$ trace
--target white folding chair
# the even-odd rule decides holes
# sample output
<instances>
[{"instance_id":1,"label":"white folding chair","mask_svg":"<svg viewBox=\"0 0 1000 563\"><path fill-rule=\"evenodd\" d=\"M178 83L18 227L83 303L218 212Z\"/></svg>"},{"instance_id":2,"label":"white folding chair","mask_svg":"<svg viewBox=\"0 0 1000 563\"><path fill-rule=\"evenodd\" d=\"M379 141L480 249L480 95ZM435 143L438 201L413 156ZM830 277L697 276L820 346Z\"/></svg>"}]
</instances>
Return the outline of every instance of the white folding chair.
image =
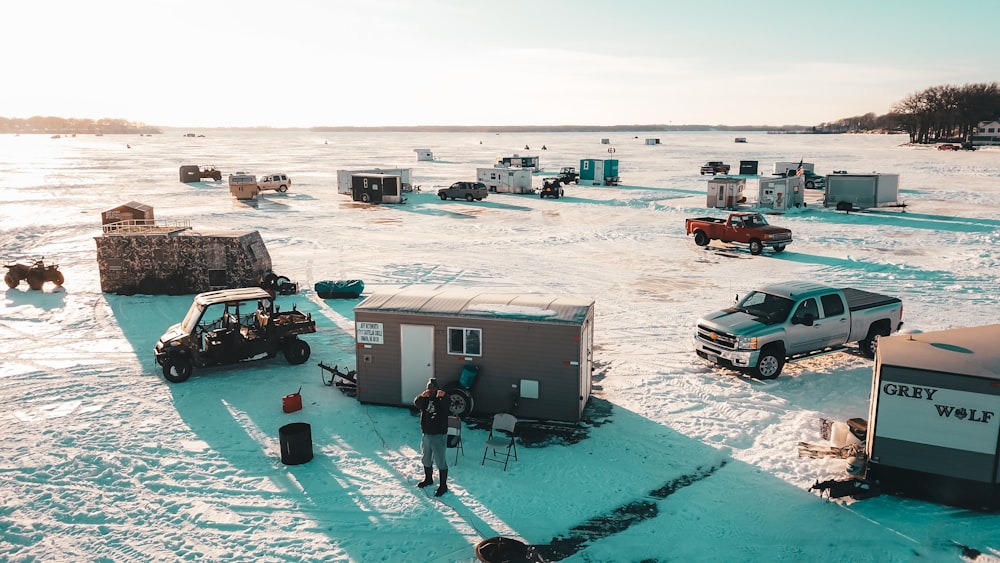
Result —
<instances>
[{"instance_id":1,"label":"white folding chair","mask_svg":"<svg viewBox=\"0 0 1000 563\"><path fill-rule=\"evenodd\" d=\"M515 437L517 418L510 414L501 413L494 415L489 437L487 438L483 459L481 465L484 465L486 460L502 463L505 471L511 457L517 460Z\"/></svg>"},{"instance_id":2,"label":"white folding chair","mask_svg":"<svg viewBox=\"0 0 1000 563\"><path fill-rule=\"evenodd\" d=\"M456 451L454 464L457 465L459 454L460 451L464 457L464 448L462 438L462 422L460 418L455 416L450 416L448 420L447 443L447 448L454 448Z\"/></svg>"}]
</instances>

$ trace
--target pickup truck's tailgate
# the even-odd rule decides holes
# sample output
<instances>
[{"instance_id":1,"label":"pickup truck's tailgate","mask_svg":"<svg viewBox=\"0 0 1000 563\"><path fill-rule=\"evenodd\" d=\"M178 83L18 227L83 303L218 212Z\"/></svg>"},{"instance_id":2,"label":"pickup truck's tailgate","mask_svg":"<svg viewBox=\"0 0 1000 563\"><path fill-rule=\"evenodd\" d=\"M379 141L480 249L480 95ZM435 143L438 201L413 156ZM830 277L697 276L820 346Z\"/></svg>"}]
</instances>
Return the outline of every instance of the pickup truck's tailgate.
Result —
<instances>
[{"instance_id":1,"label":"pickup truck's tailgate","mask_svg":"<svg viewBox=\"0 0 1000 563\"><path fill-rule=\"evenodd\" d=\"M895 303L901 303L900 298L865 291L853 288L843 288L842 290L848 305L848 309L852 311L861 310L883 305L887 305Z\"/></svg>"}]
</instances>

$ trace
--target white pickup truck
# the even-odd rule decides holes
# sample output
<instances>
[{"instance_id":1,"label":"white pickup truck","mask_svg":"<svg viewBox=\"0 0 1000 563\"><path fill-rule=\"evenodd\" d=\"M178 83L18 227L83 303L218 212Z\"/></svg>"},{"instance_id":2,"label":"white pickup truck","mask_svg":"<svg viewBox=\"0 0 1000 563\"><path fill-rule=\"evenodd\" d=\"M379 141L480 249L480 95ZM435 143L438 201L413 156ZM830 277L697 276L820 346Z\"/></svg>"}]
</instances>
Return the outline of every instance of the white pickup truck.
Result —
<instances>
[{"instance_id":1,"label":"white pickup truck","mask_svg":"<svg viewBox=\"0 0 1000 563\"><path fill-rule=\"evenodd\" d=\"M850 288L839 289L811 282L786 282L771 285L752 291L730 308L714 312L698 320L694 341L696 355L711 362L749 372L754 377L764 379L777 378L786 362L842 349L846 343L858 342L863 356L874 358L878 339L899 330L902 325L902 301L898 298Z\"/></svg>"}]
</instances>

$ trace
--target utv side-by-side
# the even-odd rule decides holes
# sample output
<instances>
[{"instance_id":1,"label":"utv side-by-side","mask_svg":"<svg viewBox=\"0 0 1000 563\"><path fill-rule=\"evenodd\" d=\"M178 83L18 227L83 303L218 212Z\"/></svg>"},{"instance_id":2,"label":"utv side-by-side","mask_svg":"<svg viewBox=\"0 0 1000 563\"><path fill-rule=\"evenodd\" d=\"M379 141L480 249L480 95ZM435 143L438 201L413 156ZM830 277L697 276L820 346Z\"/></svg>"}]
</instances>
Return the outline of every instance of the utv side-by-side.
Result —
<instances>
[{"instance_id":1,"label":"utv side-by-side","mask_svg":"<svg viewBox=\"0 0 1000 563\"><path fill-rule=\"evenodd\" d=\"M302 313L293 307L291 311L280 311L274 306L273 299L267 291L258 287L251 287L207 292L196 295L183 321L170 327L157 343L154 350L155 358L167 380L176 383L187 381L195 368L238 363L244 361L272 358L282 351L289 364L301 364L308 360L311 351L309 345L297 336L316 332L316 324L309 314Z\"/></svg>"}]
</instances>

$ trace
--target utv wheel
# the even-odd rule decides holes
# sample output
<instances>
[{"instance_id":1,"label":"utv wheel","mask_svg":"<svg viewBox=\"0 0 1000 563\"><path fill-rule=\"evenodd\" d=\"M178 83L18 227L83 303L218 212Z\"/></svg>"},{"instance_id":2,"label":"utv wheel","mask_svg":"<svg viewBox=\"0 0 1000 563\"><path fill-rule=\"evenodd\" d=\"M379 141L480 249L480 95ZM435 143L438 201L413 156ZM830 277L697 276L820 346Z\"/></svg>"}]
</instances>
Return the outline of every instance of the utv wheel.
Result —
<instances>
[{"instance_id":1,"label":"utv wheel","mask_svg":"<svg viewBox=\"0 0 1000 563\"><path fill-rule=\"evenodd\" d=\"M752 255L760 255L763 250L763 245L759 240L753 239L749 243L749 248Z\"/></svg>"},{"instance_id":2,"label":"utv wheel","mask_svg":"<svg viewBox=\"0 0 1000 563\"><path fill-rule=\"evenodd\" d=\"M699 230L695 232L694 241L697 246L706 246L710 241L707 235L703 231Z\"/></svg>"},{"instance_id":3,"label":"utv wheel","mask_svg":"<svg viewBox=\"0 0 1000 563\"><path fill-rule=\"evenodd\" d=\"M883 326L876 327L874 326L870 328L867 337L859 342L859 347L863 356L869 359L874 359L877 352L878 342L881 337L889 336L889 331Z\"/></svg>"},{"instance_id":4,"label":"utv wheel","mask_svg":"<svg viewBox=\"0 0 1000 563\"><path fill-rule=\"evenodd\" d=\"M469 390L457 384L451 384L446 386L444 390L448 399L449 409L452 416L463 418L471 413L474 407L474 400Z\"/></svg>"},{"instance_id":5,"label":"utv wheel","mask_svg":"<svg viewBox=\"0 0 1000 563\"><path fill-rule=\"evenodd\" d=\"M19 285L20 279L9 271L4 278L6 285L11 289L15 288Z\"/></svg>"},{"instance_id":6,"label":"utv wheel","mask_svg":"<svg viewBox=\"0 0 1000 563\"><path fill-rule=\"evenodd\" d=\"M27 282L29 286L32 290L41 290L43 287L45 281L43 273L38 271L30 271L27 276Z\"/></svg>"},{"instance_id":7,"label":"utv wheel","mask_svg":"<svg viewBox=\"0 0 1000 563\"><path fill-rule=\"evenodd\" d=\"M765 349L761 354L757 365L752 369L752 374L755 378L764 379L773 379L778 377L782 370L784 362L784 356L783 351L773 348L769 349Z\"/></svg>"},{"instance_id":8,"label":"utv wheel","mask_svg":"<svg viewBox=\"0 0 1000 563\"><path fill-rule=\"evenodd\" d=\"M51 281L58 287L63 285L64 281L64 277L62 273L56 270L53 275Z\"/></svg>"},{"instance_id":9,"label":"utv wheel","mask_svg":"<svg viewBox=\"0 0 1000 563\"><path fill-rule=\"evenodd\" d=\"M186 381L192 375L193 369L191 362L187 357L181 356L171 358L167 358L162 365L163 375L166 380L173 383L180 383Z\"/></svg>"},{"instance_id":10,"label":"utv wheel","mask_svg":"<svg viewBox=\"0 0 1000 563\"><path fill-rule=\"evenodd\" d=\"M295 365L302 364L308 360L311 351L309 346L306 342L296 338L287 342L283 348L283 352L286 359L290 364Z\"/></svg>"}]
</instances>

